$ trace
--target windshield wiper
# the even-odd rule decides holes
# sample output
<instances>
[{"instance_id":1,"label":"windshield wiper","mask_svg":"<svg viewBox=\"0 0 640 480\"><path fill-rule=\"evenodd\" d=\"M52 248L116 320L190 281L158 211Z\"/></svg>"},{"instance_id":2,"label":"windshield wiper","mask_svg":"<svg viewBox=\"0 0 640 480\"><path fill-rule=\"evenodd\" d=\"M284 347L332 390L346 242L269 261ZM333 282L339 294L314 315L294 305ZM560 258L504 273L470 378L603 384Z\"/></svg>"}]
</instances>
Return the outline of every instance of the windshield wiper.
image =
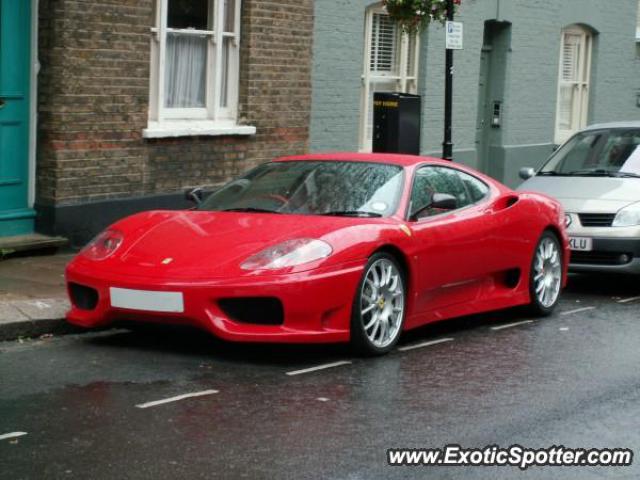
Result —
<instances>
[{"instance_id":1,"label":"windshield wiper","mask_svg":"<svg viewBox=\"0 0 640 480\"><path fill-rule=\"evenodd\" d=\"M550 171L542 171L537 173L536 176L566 176L566 174L557 172L552 170Z\"/></svg>"},{"instance_id":2,"label":"windshield wiper","mask_svg":"<svg viewBox=\"0 0 640 480\"><path fill-rule=\"evenodd\" d=\"M594 169L592 170L578 170L570 172L568 175L577 176L615 176L616 172L611 171L603 169Z\"/></svg>"},{"instance_id":3,"label":"windshield wiper","mask_svg":"<svg viewBox=\"0 0 640 480\"><path fill-rule=\"evenodd\" d=\"M364 217L373 218L382 217L382 214L374 212L365 211L349 210L345 210L343 211L331 211L322 213L319 215L336 216L345 216Z\"/></svg>"},{"instance_id":4,"label":"windshield wiper","mask_svg":"<svg viewBox=\"0 0 640 480\"><path fill-rule=\"evenodd\" d=\"M251 207L239 207L235 208L231 208L222 210L224 212L240 212L261 213L267 213L280 214L281 212L276 211L267 209Z\"/></svg>"},{"instance_id":5,"label":"windshield wiper","mask_svg":"<svg viewBox=\"0 0 640 480\"><path fill-rule=\"evenodd\" d=\"M612 172L612 176L623 178L640 178L640 174L638 174L630 172L622 172L618 171L620 172Z\"/></svg>"}]
</instances>

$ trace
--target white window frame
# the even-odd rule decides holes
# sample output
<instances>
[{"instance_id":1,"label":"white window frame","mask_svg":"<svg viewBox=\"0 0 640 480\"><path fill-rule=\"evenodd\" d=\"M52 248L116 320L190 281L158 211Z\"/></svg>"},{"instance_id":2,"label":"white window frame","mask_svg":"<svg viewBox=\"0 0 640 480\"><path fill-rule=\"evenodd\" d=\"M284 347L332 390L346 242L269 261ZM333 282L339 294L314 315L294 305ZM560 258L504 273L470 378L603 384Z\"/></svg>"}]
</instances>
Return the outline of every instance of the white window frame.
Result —
<instances>
[{"instance_id":1,"label":"white window frame","mask_svg":"<svg viewBox=\"0 0 640 480\"><path fill-rule=\"evenodd\" d=\"M636 27L636 42L640 43L640 0L638 0L637 16Z\"/></svg>"},{"instance_id":2,"label":"white window frame","mask_svg":"<svg viewBox=\"0 0 640 480\"><path fill-rule=\"evenodd\" d=\"M225 0L208 0L211 30L175 29L167 27L169 0L156 0L155 25L152 29L151 48L150 100L148 128L144 130L143 137L149 138L194 135L250 135L255 133L255 126L237 125L239 92L240 40L241 0L235 0L235 4L233 32L225 32ZM205 108L165 108L165 89L167 36L172 33L177 33L207 37L207 64L205 97L206 103ZM228 61L227 106L222 108L221 101L223 80L222 75L223 50L225 39L231 42Z\"/></svg>"},{"instance_id":3,"label":"white window frame","mask_svg":"<svg viewBox=\"0 0 640 480\"><path fill-rule=\"evenodd\" d=\"M558 82L555 130L554 140L556 144L561 144L578 131L587 126L588 115L591 69L593 45L593 34L587 29L576 25L562 29L561 38L561 45L559 59ZM577 79L569 81L563 79L563 59L566 39L568 35L581 37L577 70L579 74ZM571 115L572 123L569 129L561 129L561 97L560 93L563 86L571 86L574 94Z\"/></svg>"},{"instance_id":4,"label":"white window frame","mask_svg":"<svg viewBox=\"0 0 640 480\"><path fill-rule=\"evenodd\" d=\"M372 72L370 63L373 46L372 41L372 31L374 15L388 15L382 3L378 3L367 7L365 14L365 37L361 97L361 110L359 132L359 151L369 153L372 149L372 140L369 136L369 120L373 106L371 96L372 85L377 82L395 82L396 87L395 91L416 94L418 87L420 40L419 35L415 34L413 45L414 51L410 52L411 43L408 34L402 31L399 25L396 25L396 43L399 47L394 60L395 64L394 72ZM412 72L408 72L408 64L410 56L412 57Z\"/></svg>"}]
</instances>

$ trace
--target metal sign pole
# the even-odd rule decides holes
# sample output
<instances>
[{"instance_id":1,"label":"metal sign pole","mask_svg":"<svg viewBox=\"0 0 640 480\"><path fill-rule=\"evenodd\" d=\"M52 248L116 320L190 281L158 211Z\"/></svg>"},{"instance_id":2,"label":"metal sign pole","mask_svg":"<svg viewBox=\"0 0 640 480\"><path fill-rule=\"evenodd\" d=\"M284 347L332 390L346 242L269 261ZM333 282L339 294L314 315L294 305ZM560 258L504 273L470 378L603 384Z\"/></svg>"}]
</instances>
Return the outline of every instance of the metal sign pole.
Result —
<instances>
[{"instance_id":1,"label":"metal sign pole","mask_svg":"<svg viewBox=\"0 0 640 480\"><path fill-rule=\"evenodd\" d=\"M451 161L453 157L452 128L452 107L453 85L453 49L447 47L446 52L445 81L445 101L444 124L443 159ZM449 21L453 21L454 17L454 7L453 0L447 0L447 17Z\"/></svg>"}]
</instances>

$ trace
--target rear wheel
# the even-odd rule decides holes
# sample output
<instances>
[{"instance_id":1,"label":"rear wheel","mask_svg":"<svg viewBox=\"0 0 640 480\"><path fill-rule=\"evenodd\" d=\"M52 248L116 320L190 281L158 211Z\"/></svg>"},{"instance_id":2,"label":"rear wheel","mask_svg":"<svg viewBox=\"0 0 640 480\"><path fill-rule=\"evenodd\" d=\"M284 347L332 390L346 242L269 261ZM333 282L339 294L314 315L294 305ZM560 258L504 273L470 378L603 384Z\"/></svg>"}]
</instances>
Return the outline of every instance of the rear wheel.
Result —
<instances>
[{"instance_id":1,"label":"rear wheel","mask_svg":"<svg viewBox=\"0 0 640 480\"><path fill-rule=\"evenodd\" d=\"M556 235L551 232L545 232L540 238L534 252L530 273L530 278L529 285L531 301L530 308L534 314L546 316L551 314L559 301L563 280L562 254L559 240Z\"/></svg>"},{"instance_id":2,"label":"rear wheel","mask_svg":"<svg viewBox=\"0 0 640 480\"><path fill-rule=\"evenodd\" d=\"M354 300L351 325L351 340L354 347L358 352L367 355L379 355L387 353L394 347L398 340L403 326L405 311L405 282L402 270L394 257L385 253L377 253L370 258L366 266Z\"/></svg>"}]
</instances>

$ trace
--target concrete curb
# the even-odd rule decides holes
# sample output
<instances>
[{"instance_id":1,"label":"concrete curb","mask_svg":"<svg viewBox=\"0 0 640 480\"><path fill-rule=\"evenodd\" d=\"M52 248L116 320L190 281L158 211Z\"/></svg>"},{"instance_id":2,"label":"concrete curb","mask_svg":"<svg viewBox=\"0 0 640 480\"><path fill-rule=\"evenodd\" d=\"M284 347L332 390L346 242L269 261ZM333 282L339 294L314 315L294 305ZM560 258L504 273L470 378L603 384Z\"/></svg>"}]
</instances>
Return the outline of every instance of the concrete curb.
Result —
<instances>
[{"instance_id":1,"label":"concrete curb","mask_svg":"<svg viewBox=\"0 0 640 480\"><path fill-rule=\"evenodd\" d=\"M47 299L32 299L5 301L0 302L0 341L8 341L17 339L21 337L35 337L47 334L77 333L84 331L65 322L65 313L70 307L66 298L49 298Z\"/></svg>"},{"instance_id":2,"label":"concrete curb","mask_svg":"<svg viewBox=\"0 0 640 480\"><path fill-rule=\"evenodd\" d=\"M80 333L85 331L69 324L63 319L40 319L38 320L26 320L10 322L0 324L0 342L5 341L11 341L23 338L30 338L39 337L46 334L59 335L63 334Z\"/></svg>"}]
</instances>

